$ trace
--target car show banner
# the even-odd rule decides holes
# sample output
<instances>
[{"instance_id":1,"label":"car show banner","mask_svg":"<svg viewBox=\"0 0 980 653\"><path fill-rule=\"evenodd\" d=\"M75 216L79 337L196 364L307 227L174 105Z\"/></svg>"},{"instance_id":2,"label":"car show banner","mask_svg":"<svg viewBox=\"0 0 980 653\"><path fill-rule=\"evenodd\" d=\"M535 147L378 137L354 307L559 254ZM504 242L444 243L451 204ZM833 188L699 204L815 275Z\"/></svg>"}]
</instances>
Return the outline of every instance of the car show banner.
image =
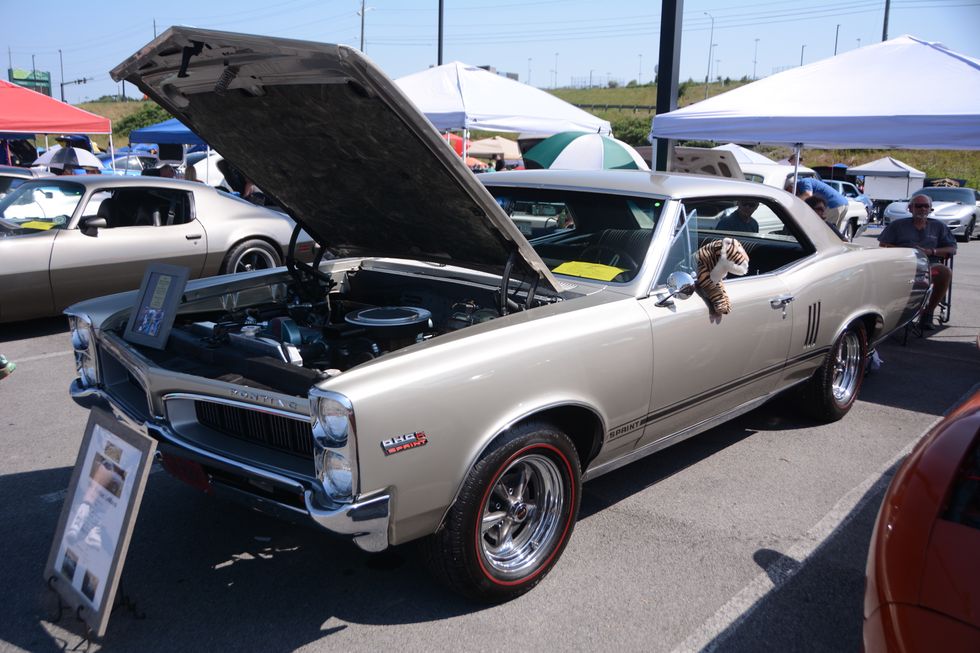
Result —
<instances>
[{"instance_id":1,"label":"car show banner","mask_svg":"<svg viewBox=\"0 0 980 653\"><path fill-rule=\"evenodd\" d=\"M63 606L68 608L99 637L104 635L113 604L131 536L156 447L154 440L118 421L108 412L93 407L84 435L45 570L45 581L59 596Z\"/></svg>"}]
</instances>

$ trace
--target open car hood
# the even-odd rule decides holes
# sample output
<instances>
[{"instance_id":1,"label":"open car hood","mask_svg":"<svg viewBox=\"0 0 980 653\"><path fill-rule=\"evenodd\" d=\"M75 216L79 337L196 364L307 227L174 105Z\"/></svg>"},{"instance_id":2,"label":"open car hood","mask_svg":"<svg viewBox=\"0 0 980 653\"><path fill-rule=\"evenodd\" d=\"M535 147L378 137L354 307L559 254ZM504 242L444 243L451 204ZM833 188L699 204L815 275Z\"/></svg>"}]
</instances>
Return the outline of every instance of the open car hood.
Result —
<instances>
[{"instance_id":1,"label":"open car hood","mask_svg":"<svg viewBox=\"0 0 980 653\"><path fill-rule=\"evenodd\" d=\"M508 259L515 254L552 289L558 289L554 277L510 219L414 105L386 75L357 50L345 46L173 26L111 71L112 79L132 82L215 148L263 190L273 194L316 241L337 256L386 256L427 260L501 273Z\"/></svg>"}]
</instances>

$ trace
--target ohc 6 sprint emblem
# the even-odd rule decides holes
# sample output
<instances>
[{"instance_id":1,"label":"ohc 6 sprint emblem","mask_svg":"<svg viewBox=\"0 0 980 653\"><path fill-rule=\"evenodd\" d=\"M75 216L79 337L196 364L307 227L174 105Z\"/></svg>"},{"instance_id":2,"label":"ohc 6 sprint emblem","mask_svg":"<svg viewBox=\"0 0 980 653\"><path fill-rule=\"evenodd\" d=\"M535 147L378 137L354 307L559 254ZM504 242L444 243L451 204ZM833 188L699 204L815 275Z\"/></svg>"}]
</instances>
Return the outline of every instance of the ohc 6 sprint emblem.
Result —
<instances>
[{"instance_id":1,"label":"ohc 6 sprint emblem","mask_svg":"<svg viewBox=\"0 0 980 653\"><path fill-rule=\"evenodd\" d=\"M428 440L425 432L415 432L401 435L381 441L381 446L386 456L410 449L426 445Z\"/></svg>"}]
</instances>

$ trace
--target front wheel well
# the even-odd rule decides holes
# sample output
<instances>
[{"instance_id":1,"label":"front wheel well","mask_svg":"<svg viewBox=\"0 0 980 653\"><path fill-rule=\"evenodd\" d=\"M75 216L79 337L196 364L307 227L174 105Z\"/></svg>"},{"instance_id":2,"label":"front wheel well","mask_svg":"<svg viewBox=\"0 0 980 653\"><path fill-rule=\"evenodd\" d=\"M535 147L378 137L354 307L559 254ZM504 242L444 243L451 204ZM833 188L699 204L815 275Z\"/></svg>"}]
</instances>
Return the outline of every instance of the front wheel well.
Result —
<instances>
[{"instance_id":1,"label":"front wheel well","mask_svg":"<svg viewBox=\"0 0 980 653\"><path fill-rule=\"evenodd\" d=\"M512 426L517 426L534 421L545 422L553 425L568 436L576 448L583 472L599 452L602 440L602 424L598 415L586 407L577 405L565 405L545 409L523 418Z\"/></svg>"}]
</instances>

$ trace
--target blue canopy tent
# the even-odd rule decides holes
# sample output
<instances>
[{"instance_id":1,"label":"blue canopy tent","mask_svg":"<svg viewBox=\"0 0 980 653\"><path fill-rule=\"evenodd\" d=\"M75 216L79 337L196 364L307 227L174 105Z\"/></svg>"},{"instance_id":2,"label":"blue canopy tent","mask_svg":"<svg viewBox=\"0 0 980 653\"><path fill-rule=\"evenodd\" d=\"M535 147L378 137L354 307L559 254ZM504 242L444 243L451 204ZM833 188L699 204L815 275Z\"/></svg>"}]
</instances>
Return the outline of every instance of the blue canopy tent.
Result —
<instances>
[{"instance_id":1,"label":"blue canopy tent","mask_svg":"<svg viewBox=\"0 0 980 653\"><path fill-rule=\"evenodd\" d=\"M157 124L131 131L129 137L130 143L179 144L188 145L196 145L207 146L206 142L175 118L173 118Z\"/></svg>"}]
</instances>

